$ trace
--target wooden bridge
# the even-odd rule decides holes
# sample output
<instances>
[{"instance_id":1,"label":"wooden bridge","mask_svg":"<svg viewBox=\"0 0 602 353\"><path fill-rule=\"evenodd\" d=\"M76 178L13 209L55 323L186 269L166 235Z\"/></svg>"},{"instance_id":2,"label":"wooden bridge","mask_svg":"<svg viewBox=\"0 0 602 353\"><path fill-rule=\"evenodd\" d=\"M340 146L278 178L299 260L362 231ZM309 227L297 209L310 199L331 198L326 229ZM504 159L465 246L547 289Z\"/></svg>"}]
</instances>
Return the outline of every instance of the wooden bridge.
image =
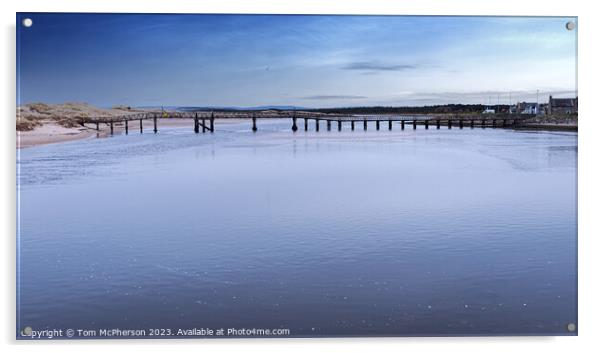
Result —
<instances>
[{"instance_id":1,"label":"wooden bridge","mask_svg":"<svg viewBox=\"0 0 602 353\"><path fill-rule=\"evenodd\" d=\"M125 135L129 133L129 126L130 122L134 123L139 122L139 128L141 134L143 131L143 120L152 120L154 133L158 132L158 118L181 119L193 119L194 123L194 130L197 134L201 126L204 133L205 131L215 132L214 125L215 118L212 113L208 118L203 114L200 118L198 113L136 113L122 116L87 118L79 118L79 124L84 127L91 124L95 125L96 130L100 130L100 124L104 124L109 125L111 134L114 134L114 124L124 124Z\"/></svg>"},{"instance_id":2,"label":"wooden bridge","mask_svg":"<svg viewBox=\"0 0 602 353\"><path fill-rule=\"evenodd\" d=\"M289 112L278 112L277 114L235 113L195 112L169 112L153 113L136 113L122 116L112 117L80 118L80 125L86 127L92 123L98 131L101 123L110 126L110 133L114 134L114 124L124 124L125 134L129 133L130 123L139 123L139 131L143 133L143 120L153 120L153 132L158 133L158 118L175 119L191 119L193 123L193 129L195 133L215 132L215 119L249 119L252 124L251 128L254 132L258 130L257 119L292 119L292 129L293 133L299 130L298 121L303 119L303 129L308 132L310 123L312 120L315 131L319 131L321 123L325 122L327 131L332 130L332 125L336 123L338 132L342 130L344 124L348 124L353 132L356 128L356 124L360 124L364 130L368 130L368 125L374 123L376 131L381 129L381 123L387 124L388 130L393 130L393 124L399 123L402 131L408 125L415 129L420 125L427 129L431 126L439 130L444 125L449 129L456 125L462 130L465 126L472 128L478 127L509 128L520 127L524 121L535 116L530 114L412 114L390 115L345 115L327 114L313 115L306 112L300 115Z\"/></svg>"},{"instance_id":3,"label":"wooden bridge","mask_svg":"<svg viewBox=\"0 0 602 353\"><path fill-rule=\"evenodd\" d=\"M321 121L325 121L327 130L331 131L333 122L337 124L337 130L341 132L343 124L349 124L352 131L354 131L356 123L363 125L363 130L368 130L368 123L374 123L376 130L380 130L381 123L388 124L388 130L393 130L393 123L399 123L402 131L405 129L406 124L411 125L413 129L417 129L417 125L423 125L425 129L429 129L431 125L439 129L443 126L447 126L449 130L456 124L461 130L465 125L474 128L475 126L486 127L518 127L526 120L533 117L535 115L502 114L461 115L414 115L368 115L364 116L360 115L338 117L302 117L304 118L291 117L292 121L292 131L298 131L297 119L303 119L304 130L308 132L309 126L309 121L315 120L315 131L319 131ZM252 117L253 123L252 131L256 131L256 119Z\"/></svg>"}]
</instances>

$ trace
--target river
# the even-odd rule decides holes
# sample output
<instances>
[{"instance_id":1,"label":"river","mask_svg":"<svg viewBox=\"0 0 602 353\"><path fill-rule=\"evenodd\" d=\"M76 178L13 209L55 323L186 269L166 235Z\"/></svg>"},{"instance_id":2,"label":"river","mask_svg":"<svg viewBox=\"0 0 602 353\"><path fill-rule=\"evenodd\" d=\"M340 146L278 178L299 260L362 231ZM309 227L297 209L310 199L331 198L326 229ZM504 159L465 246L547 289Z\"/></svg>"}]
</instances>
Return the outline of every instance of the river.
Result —
<instances>
[{"instance_id":1,"label":"river","mask_svg":"<svg viewBox=\"0 0 602 353\"><path fill-rule=\"evenodd\" d=\"M290 132L290 122L259 121L259 132L251 133L249 123L216 123L216 133L194 134L191 127L162 129L157 133L132 134L21 149L18 164L18 250L17 333L25 326L40 329L100 329L285 328L294 336L554 335L572 335L566 325L577 322L577 134L572 132L516 131L505 129L400 129L398 123L392 131L357 130L329 131Z\"/></svg>"}]
</instances>

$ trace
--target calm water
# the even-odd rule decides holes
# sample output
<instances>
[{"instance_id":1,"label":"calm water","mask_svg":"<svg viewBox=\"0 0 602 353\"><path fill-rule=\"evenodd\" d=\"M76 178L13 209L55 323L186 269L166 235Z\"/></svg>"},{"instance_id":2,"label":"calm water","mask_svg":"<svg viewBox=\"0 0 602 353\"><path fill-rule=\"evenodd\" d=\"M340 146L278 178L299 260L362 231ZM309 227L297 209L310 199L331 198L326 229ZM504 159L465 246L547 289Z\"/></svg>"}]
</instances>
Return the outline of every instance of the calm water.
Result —
<instances>
[{"instance_id":1,"label":"calm water","mask_svg":"<svg viewBox=\"0 0 602 353\"><path fill-rule=\"evenodd\" d=\"M577 134L560 132L517 132L499 129L407 130L382 131L330 131L290 133L289 122L260 122L258 134L250 133L249 124L218 124L216 134L193 134L191 128L159 130L159 134L135 134L24 149L20 153L20 203L18 327L77 329L195 328L289 328L291 336L515 334L568 334L567 323L577 323L576 270L576 181Z\"/></svg>"}]
</instances>

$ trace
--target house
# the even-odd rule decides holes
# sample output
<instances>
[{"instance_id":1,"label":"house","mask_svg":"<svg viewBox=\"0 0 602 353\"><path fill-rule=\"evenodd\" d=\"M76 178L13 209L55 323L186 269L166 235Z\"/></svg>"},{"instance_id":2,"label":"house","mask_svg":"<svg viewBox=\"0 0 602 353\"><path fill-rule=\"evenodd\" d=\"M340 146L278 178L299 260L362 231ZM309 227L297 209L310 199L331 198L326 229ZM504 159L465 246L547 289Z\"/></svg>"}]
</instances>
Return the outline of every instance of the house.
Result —
<instances>
[{"instance_id":1,"label":"house","mask_svg":"<svg viewBox=\"0 0 602 353\"><path fill-rule=\"evenodd\" d=\"M539 114L540 111L538 103L524 102L521 102L517 103L517 112L520 114Z\"/></svg>"},{"instance_id":2,"label":"house","mask_svg":"<svg viewBox=\"0 0 602 353\"><path fill-rule=\"evenodd\" d=\"M547 114L578 114L578 97L572 98L553 98L550 94L549 101L548 105Z\"/></svg>"}]
</instances>

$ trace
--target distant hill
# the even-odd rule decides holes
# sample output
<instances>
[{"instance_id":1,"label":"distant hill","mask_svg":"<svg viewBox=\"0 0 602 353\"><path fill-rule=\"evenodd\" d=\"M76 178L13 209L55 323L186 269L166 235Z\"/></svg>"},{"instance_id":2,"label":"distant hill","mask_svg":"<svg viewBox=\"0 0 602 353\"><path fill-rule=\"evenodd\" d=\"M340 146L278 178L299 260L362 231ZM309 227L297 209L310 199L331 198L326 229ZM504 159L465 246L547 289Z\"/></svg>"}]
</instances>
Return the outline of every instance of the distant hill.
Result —
<instances>
[{"instance_id":1,"label":"distant hill","mask_svg":"<svg viewBox=\"0 0 602 353\"><path fill-rule=\"evenodd\" d=\"M480 104L447 104L445 105L419 106L397 106L399 107L389 106L353 107L306 109L307 111L314 112L338 114L453 114L480 113L486 108L491 108L498 112L508 111L508 105L492 106L488 106Z\"/></svg>"},{"instance_id":2,"label":"distant hill","mask_svg":"<svg viewBox=\"0 0 602 353\"><path fill-rule=\"evenodd\" d=\"M213 106L195 106L165 107L163 108L167 110L188 111L206 111L210 110L219 111L244 111L267 110L307 110L308 108L301 107L289 105L268 105L264 106L244 107L235 107ZM158 107L159 109L162 107Z\"/></svg>"}]
</instances>

